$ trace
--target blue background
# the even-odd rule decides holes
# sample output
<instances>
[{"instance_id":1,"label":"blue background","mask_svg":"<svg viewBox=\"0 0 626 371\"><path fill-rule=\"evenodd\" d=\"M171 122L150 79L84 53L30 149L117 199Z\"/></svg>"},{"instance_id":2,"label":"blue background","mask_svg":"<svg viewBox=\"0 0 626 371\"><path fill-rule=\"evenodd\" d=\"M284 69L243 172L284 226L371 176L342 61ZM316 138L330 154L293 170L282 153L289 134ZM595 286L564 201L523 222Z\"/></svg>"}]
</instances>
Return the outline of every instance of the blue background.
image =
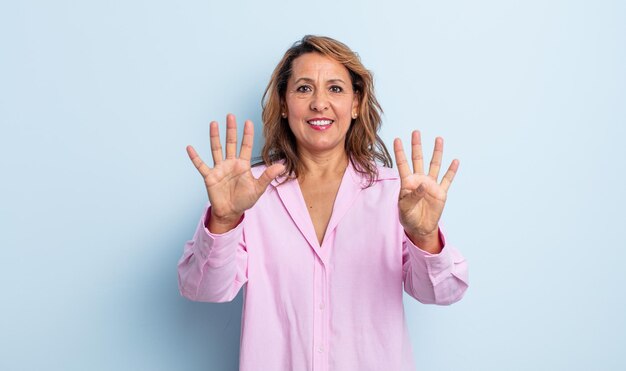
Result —
<instances>
[{"instance_id":1,"label":"blue background","mask_svg":"<svg viewBox=\"0 0 626 371\"><path fill-rule=\"evenodd\" d=\"M461 158L460 171L451 189L444 218L449 238L469 259L471 286L464 300L450 307L425 306L407 297L405 303L415 355L422 370L626 370L626 281L624 244L626 97L626 3L622 1L448 1L382 2L178 1L3 1L0 6L0 288L0 370L233 370L237 368L242 295L228 304L193 303L178 296L176 263L193 231L207 197L201 179L186 156L185 145L192 144L209 160L208 122L231 112L254 121L260 134L260 98L275 65L289 45L307 33L327 35L349 44L375 74L378 96L385 110L382 136L389 147L396 135L408 141L411 129L420 128L429 154L435 135L446 138L445 161Z\"/></svg>"}]
</instances>

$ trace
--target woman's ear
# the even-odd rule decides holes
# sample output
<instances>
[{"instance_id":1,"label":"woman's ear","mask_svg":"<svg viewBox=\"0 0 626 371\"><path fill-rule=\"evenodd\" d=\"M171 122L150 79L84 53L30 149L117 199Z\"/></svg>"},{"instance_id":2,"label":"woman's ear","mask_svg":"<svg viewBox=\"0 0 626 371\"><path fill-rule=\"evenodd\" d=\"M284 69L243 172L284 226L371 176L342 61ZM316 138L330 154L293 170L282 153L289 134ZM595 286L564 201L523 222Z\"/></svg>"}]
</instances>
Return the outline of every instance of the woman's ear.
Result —
<instances>
[{"instance_id":1,"label":"woman's ear","mask_svg":"<svg viewBox=\"0 0 626 371\"><path fill-rule=\"evenodd\" d=\"M352 107L352 109L351 113L352 119L356 119L358 117L359 101L360 96L359 96L358 92L356 92L354 97Z\"/></svg>"},{"instance_id":2,"label":"woman's ear","mask_svg":"<svg viewBox=\"0 0 626 371\"><path fill-rule=\"evenodd\" d=\"M284 104L281 104L281 117L283 118L287 118L288 114L288 112L286 104L282 103Z\"/></svg>"}]
</instances>

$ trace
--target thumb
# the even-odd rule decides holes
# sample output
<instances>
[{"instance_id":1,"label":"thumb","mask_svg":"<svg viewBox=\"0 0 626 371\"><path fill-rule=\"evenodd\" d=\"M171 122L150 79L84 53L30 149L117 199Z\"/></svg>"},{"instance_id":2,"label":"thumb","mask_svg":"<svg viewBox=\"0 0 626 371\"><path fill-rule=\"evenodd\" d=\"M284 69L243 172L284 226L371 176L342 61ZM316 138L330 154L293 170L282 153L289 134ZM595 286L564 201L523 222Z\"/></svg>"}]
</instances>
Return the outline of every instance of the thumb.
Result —
<instances>
[{"instance_id":1,"label":"thumb","mask_svg":"<svg viewBox=\"0 0 626 371\"><path fill-rule=\"evenodd\" d=\"M426 193L426 187L424 183L422 183L415 189L411 191L407 190L408 194L407 192L403 197L403 198L407 198L413 202L414 203L416 203L424 197Z\"/></svg>"},{"instance_id":2,"label":"thumb","mask_svg":"<svg viewBox=\"0 0 626 371\"><path fill-rule=\"evenodd\" d=\"M264 192L273 179L274 179L279 175L285 170L285 166L282 164L274 164L265 169L265 170L257 180L257 189L259 193Z\"/></svg>"}]
</instances>

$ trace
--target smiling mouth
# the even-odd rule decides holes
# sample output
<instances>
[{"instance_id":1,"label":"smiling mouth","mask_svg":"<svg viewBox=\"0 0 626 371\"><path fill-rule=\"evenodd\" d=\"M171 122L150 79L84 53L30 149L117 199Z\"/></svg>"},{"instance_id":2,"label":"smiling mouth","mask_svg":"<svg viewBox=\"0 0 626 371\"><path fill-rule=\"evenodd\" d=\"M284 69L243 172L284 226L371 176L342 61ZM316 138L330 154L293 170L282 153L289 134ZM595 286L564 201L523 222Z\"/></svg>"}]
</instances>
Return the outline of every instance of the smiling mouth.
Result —
<instances>
[{"instance_id":1,"label":"smiling mouth","mask_svg":"<svg viewBox=\"0 0 626 371\"><path fill-rule=\"evenodd\" d=\"M314 129L319 130L324 130L331 126L332 125L334 121L333 120L325 119L321 120L317 119L313 120L310 120L306 122Z\"/></svg>"}]
</instances>

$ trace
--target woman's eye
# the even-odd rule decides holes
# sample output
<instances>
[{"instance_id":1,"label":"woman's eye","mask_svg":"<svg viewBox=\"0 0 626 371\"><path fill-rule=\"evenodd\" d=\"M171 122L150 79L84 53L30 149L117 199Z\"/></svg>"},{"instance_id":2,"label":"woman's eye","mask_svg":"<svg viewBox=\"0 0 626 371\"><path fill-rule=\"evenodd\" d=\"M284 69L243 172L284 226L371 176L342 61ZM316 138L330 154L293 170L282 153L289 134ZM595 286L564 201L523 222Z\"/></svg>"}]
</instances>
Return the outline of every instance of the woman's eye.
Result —
<instances>
[{"instance_id":1,"label":"woman's eye","mask_svg":"<svg viewBox=\"0 0 626 371\"><path fill-rule=\"evenodd\" d=\"M339 86L331 86L330 89L331 92L336 93L340 93L344 90Z\"/></svg>"},{"instance_id":2,"label":"woman's eye","mask_svg":"<svg viewBox=\"0 0 626 371\"><path fill-rule=\"evenodd\" d=\"M296 91L301 93L310 92L311 90L310 86L304 85L297 87Z\"/></svg>"}]
</instances>

